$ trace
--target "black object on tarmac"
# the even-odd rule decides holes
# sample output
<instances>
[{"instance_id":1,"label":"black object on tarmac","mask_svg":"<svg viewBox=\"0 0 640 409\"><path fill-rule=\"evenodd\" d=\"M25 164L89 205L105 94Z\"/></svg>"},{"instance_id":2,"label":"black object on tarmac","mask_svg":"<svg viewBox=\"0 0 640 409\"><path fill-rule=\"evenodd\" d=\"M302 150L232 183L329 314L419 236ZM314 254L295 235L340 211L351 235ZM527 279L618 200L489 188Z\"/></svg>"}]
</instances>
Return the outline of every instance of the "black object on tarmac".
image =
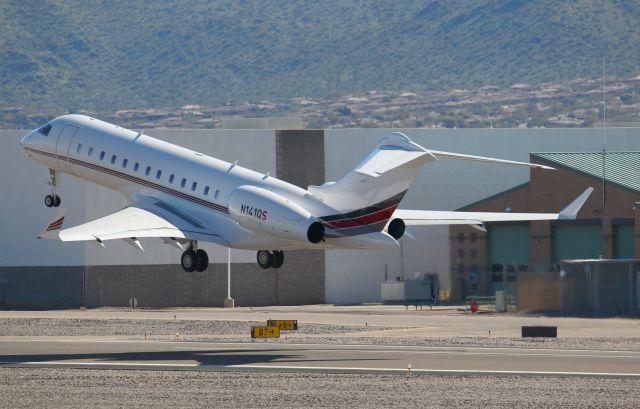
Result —
<instances>
[{"instance_id":1,"label":"black object on tarmac","mask_svg":"<svg viewBox=\"0 0 640 409\"><path fill-rule=\"evenodd\" d=\"M542 337L557 338L557 326L522 326L522 338L529 337Z\"/></svg>"}]
</instances>

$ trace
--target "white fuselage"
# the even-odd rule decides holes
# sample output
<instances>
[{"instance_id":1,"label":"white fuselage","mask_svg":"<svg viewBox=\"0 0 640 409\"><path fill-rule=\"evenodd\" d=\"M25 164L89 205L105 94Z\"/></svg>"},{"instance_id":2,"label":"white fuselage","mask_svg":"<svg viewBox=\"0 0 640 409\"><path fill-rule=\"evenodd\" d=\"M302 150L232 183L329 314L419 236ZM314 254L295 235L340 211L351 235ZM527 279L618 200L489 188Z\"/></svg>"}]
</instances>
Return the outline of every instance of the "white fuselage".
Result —
<instances>
[{"instance_id":1,"label":"white fuselage","mask_svg":"<svg viewBox=\"0 0 640 409\"><path fill-rule=\"evenodd\" d=\"M383 231L357 235L345 236L335 233L325 224L326 238L317 244L298 239L294 232L287 236L286 226L280 227L276 223L286 224L287 215L273 214L276 210L263 208L259 203L242 203L241 209L229 207L230 200L235 193L256 190L281 199L281 207L299 209L298 214L307 212L309 220L342 213L328 205L308 191L273 177L126 129L81 115L66 115L50 122L51 128L47 136L37 130L23 137L22 146L28 156L50 168L120 192L132 203L147 197L152 197L171 204L224 238L224 246L243 249L308 249L346 248L389 249L397 246L397 241ZM271 234L266 230L261 235L248 224L238 223L239 217L249 217L251 223L271 222L285 231Z\"/></svg>"}]
</instances>

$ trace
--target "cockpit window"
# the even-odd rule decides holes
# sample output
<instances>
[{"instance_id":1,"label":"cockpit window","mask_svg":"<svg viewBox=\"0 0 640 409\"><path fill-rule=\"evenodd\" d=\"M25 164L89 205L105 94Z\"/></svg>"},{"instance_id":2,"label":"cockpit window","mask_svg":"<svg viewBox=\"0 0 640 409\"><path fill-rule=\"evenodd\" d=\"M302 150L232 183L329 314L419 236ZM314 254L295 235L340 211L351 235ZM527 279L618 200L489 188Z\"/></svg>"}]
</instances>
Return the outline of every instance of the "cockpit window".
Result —
<instances>
[{"instance_id":1,"label":"cockpit window","mask_svg":"<svg viewBox=\"0 0 640 409\"><path fill-rule=\"evenodd\" d=\"M45 125L38 129L38 131L46 136L48 136L49 133L52 128L52 125L48 124Z\"/></svg>"}]
</instances>

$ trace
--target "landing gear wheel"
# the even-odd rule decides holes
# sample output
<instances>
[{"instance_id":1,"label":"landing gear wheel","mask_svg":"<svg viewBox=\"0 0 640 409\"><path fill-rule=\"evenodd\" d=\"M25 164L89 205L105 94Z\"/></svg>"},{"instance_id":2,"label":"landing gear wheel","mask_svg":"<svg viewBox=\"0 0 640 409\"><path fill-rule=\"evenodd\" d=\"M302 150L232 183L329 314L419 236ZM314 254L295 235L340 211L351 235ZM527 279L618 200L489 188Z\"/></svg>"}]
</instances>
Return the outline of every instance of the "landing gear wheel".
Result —
<instances>
[{"instance_id":1,"label":"landing gear wheel","mask_svg":"<svg viewBox=\"0 0 640 409\"><path fill-rule=\"evenodd\" d=\"M257 252L257 262L260 267L264 269L267 269L271 267L272 261L272 255L268 251L262 250Z\"/></svg>"},{"instance_id":2,"label":"landing gear wheel","mask_svg":"<svg viewBox=\"0 0 640 409\"><path fill-rule=\"evenodd\" d=\"M44 201L46 207L56 207L60 206L61 202L61 198L56 194L54 195L46 195Z\"/></svg>"},{"instance_id":3,"label":"landing gear wheel","mask_svg":"<svg viewBox=\"0 0 640 409\"><path fill-rule=\"evenodd\" d=\"M200 249L198 249L195 254L196 256L196 262L197 266L196 266L195 270L199 272L203 272L208 267L209 261L208 255L204 250Z\"/></svg>"},{"instance_id":4,"label":"landing gear wheel","mask_svg":"<svg viewBox=\"0 0 640 409\"><path fill-rule=\"evenodd\" d=\"M189 249L182 253L181 260L181 265L185 272L190 273L194 271L198 265L196 252L191 249Z\"/></svg>"},{"instance_id":5,"label":"landing gear wheel","mask_svg":"<svg viewBox=\"0 0 640 409\"><path fill-rule=\"evenodd\" d=\"M47 184L51 187L51 194L45 197L45 205L48 207L57 207L61 205L61 200L57 193L57 173L54 169L49 169L49 175L50 179Z\"/></svg>"},{"instance_id":6,"label":"landing gear wheel","mask_svg":"<svg viewBox=\"0 0 640 409\"><path fill-rule=\"evenodd\" d=\"M284 252L282 251L274 251L272 255L271 256L271 267L276 269L281 268L284 262Z\"/></svg>"}]
</instances>

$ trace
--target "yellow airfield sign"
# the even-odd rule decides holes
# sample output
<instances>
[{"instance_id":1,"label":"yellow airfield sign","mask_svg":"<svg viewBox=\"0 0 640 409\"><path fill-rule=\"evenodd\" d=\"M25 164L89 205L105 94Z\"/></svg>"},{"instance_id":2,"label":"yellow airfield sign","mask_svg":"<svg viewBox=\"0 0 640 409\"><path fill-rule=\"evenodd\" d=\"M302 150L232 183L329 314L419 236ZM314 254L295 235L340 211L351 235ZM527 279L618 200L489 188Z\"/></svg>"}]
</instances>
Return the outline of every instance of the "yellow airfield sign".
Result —
<instances>
[{"instance_id":1,"label":"yellow airfield sign","mask_svg":"<svg viewBox=\"0 0 640 409\"><path fill-rule=\"evenodd\" d=\"M280 338L280 328L273 326L251 326L251 338Z\"/></svg>"},{"instance_id":2,"label":"yellow airfield sign","mask_svg":"<svg viewBox=\"0 0 640 409\"><path fill-rule=\"evenodd\" d=\"M298 329L298 325L297 320L268 320L267 322L267 326L273 326L277 327L282 331L297 331Z\"/></svg>"}]
</instances>

